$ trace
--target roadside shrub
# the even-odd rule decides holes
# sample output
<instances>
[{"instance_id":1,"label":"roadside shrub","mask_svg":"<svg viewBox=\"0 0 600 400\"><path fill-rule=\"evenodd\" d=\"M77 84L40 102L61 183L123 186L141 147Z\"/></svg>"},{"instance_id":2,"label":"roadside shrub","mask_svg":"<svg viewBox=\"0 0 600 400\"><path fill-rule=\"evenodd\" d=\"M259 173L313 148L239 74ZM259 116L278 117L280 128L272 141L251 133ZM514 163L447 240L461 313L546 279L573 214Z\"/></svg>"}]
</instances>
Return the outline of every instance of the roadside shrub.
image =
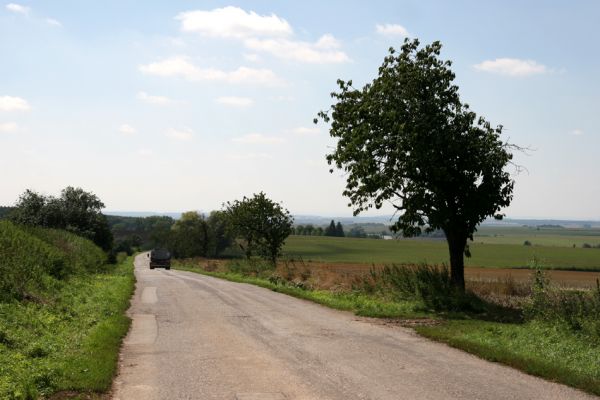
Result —
<instances>
[{"instance_id":1,"label":"roadside shrub","mask_svg":"<svg viewBox=\"0 0 600 400\"><path fill-rule=\"evenodd\" d=\"M587 249L592 248L592 245L588 243L583 243L582 248L586 248Z\"/></svg>"},{"instance_id":2,"label":"roadside shrub","mask_svg":"<svg viewBox=\"0 0 600 400\"><path fill-rule=\"evenodd\" d=\"M372 269L370 275L362 280L362 289L369 293L381 295L385 297L391 296L397 300L421 300L426 308L438 311L485 311L484 303L471 292L461 292L452 285L450 279L450 271L446 265L439 267L422 264L420 265L398 265L386 266L381 269Z\"/></svg>"},{"instance_id":3,"label":"roadside shrub","mask_svg":"<svg viewBox=\"0 0 600 400\"><path fill-rule=\"evenodd\" d=\"M529 320L538 320L556 323L561 323L570 330L600 340L600 280L596 280L596 288L592 290L568 290L559 288L552 284L543 270L537 269L534 274L532 280L532 294L530 299L523 308L525 318Z\"/></svg>"},{"instance_id":4,"label":"roadside shrub","mask_svg":"<svg viewBox=\"0 0 600 400\"><path fill-rule=\"evenodd\" d=\"M244 275L249 275L256 276L264 274L264 273L273 271L275 267L274 265L264 260L251 258L252 259L236 260L232 260L226 264L226 268L231 272L232 272Z\"/></svg>"},{"instance_id":5,"label":"roadside shrub","mask_svg":"<svg viewBox=\"0 0 600 400\"><path fill-rule=\"evenodd\" d=\"M525 240L523 244L525 246L531 246L532 244L529 240Z\"/></svg>"}]
</instances>

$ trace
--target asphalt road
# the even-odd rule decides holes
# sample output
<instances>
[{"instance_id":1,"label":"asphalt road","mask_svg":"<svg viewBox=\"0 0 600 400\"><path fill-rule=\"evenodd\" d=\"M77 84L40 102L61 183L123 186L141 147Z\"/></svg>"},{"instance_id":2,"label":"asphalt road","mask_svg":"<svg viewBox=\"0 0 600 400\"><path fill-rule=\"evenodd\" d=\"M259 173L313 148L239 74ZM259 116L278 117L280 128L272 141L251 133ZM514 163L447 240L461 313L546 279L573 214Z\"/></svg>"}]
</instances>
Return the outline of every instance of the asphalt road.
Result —
<instances>
[{"instance_id":1,"label":"asphalt road","mask_svg":"<svg viewBox=\"0 0 600 400\"><path fill-rule=\"evenodd\" d=\"M366 399L588 399L596 398L562 385L548 382L500 365L484 361L468 354L417 336L408 329L380 325L345 312L337 311L251 285L234 283L187 272L148 268L147 256L143 254L137 257L135 263L137 286L130 311L134 322L122 349L119 374L113 386L113 398L122 400L183 399L236 399L240 400L325 399L345 400Z\"/></svg>"}]
</instances>

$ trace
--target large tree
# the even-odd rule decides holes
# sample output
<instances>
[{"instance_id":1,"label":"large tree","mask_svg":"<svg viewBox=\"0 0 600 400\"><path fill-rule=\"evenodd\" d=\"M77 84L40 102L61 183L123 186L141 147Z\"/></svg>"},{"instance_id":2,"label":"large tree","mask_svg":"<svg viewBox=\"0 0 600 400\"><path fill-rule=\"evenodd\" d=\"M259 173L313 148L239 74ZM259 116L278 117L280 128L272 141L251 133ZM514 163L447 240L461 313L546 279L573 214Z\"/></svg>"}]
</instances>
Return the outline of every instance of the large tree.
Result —
<instances>
[{"instance_id":1,"label":"large tree","mask_svg":"<svg viewBox=\"0 0 600 400\"><path fill-rule=\"evenodd\" d=\"M248 258L255 254L268 258L274 266L277 258L280 254L283 244L292 231L293 218L287 209L283 208L282 205L269 199L265 193L261 192L250 197L245 197L241 200L225 203L225 212L228 218L230 226L235 235L243 240L242 248Z\"/></svg>"},{"instance_id":2,"label":"large tree","mask_svg":"<svg viewBox=\"0 0 600 400\"><path fill-rule=\"evenodd\" d=\"M331 123L330 135L338 141L333 153L327 155L328 162L345 171L348 180L343 194L349 198L355 215L373 207L379 209L385 203L391 203L400 215L392 228L408 237L440 229L444 231L449 247L452 283L464 291L464 255L470 256L467 240L471 239L479 223L489 216L501 218L500 210L510 204L514 183L506 169L512 158L511 146L501 140L502 126L494 127L482 117L478 117L459 97L458 88L454 83L455 75L451 70L451 62L439 59L442 46L438 41L420 48L418 39L406 39L399 53L391 47L376 78L361 89L355 89L350 81L338 80L339 91L331 94L335 102L329 111L321 111L318 118Z\"/></svg>"}]
</instances>

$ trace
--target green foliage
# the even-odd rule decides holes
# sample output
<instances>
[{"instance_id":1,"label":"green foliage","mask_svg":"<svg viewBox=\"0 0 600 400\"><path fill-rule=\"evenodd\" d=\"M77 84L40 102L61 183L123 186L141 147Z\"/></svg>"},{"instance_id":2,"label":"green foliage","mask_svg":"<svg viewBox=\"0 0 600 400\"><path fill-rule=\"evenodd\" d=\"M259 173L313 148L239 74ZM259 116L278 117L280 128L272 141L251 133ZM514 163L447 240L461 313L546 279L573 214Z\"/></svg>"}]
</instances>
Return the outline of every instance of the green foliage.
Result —
<instances>
[{"instance_id":1,"label":"green foliage","mask_svg":"<svg viewBox=\"0 0 600 400\"><path fill-rule=\"evenodd\" d=\"M379 76L361 89L355 89L350 81L338 80L339 92L331 93L336 102L331 107L331 112L320 112L318 117L327 122L331 122L330 135L338 140L335 150L327 156L328 162L345 171L348 180L343 194L349 198L355 215L373 207L379 209L388 200L401 214L392 229L401 231L406 236L413 236L425 231L441 229L445 232L450 249L453 283L464 289L464 268L463 253L468 254L467 239L471 238L478 224L491 215L501 218L500 209L510 204L514 183L505 168L512 158L508 145L501 141L502 126L495 127L469 109L468 105L461 102L450 61L439 60L441 45L438 41L419 49L419 41L406 39L399 54L392 47L379 70Z\"/></svg>"},{"instance_id":2,"label":"green foliage","mask_svg":"<svg viewBox=\"0 0 600 400\"><path fill-rule=\"evenodd\" d=\"M368 293L374 293L386 297L390 296L398 301L407 300L421 300L428 310L438 311L450 311L459 312L463 311L476 312L482 312L486 311L484 303L474 295L457 289L451 282L449 269L445 266L438 267L424 264L414 265L396 265L388 266L378 269L372 269L370 275L362 281L362 289Z\"/></svg>"},{"instance_id":3,"label":"green foliage","mask_svg":"<svg viewBox=\"0 0 600 400\"><path fill-rule=\"evenodd\" d=\"M524 315L529 321L537 320L566 326L569 330L586 336L600 344L600 281L596 280L596 289L591 291L587 290L567 290L556 287L550 281L543 270L537 269L534 274L532 282L532 295L524 307Z\"/></svg>"},{"instance_id":4,"label":"green foliage","mask_svg":"<svg viewBox=\"0 0 600 400\"><path fill-rule=\"evenodd\" d=\"M171 230L170 243L170 248L174 256L180 258L187 258L197 256L206 256L208 249L208 225L204 217L195 211L191 211L183 213L180 219L176 221Z\"/></svg>"},{"instance_id":5,"label":"green foliage","mask_svg":"<svg viewBox=\"0 0 600 400\"><path fill-rule=\"evenodd\" d=\"M244 197L241 201L237 200L227 203L225 212L231 230L235 236L240 238L244 241L240 245L249 259L254 253L268 259L274 264L281 251L282 246L292 230L293 219L290 213L279 204L267 198L265 193L261 192L250 198Z\"/></svg>"},{"instance_id":6,"label":"green foliage","mask_svg":"<svg viewBox=\"0 0 600 400\"><path fill-rule=\"evenodd\" d=\"M56 248L48 244L11 223L7 221L0 221L0 302L15 298L22 298L27 294L40 290L44 282L44 275L48 274L56 276L60 276L66 267L66 263L63 254Z\"/></svg>"},{"instance_id":7,"label":"green foliage","mask_svg":"<svg viewBox=\"0 0 600 400\"><path fill-rule=\"evenodd\" d=\"M3 219L8 218L9 214L13 211L13 207L0 206L0 219Z\"/></svg>"},{"instance_id":8,"label":"green foliage","mask_svg":"<svg viewBox=\"0 0 600 400\"><path fill-rule=\"evenodd\" d=\"M22 194L10 215L11 220L15 223L30 226L63 229L89 239L105 250L111 250L113 237L108 225L106 218L101 212L104 205L97 196L90 192L86 192L80 188L66 187L61 193L60 197L44 196L28 189Z\"/></svg>"},{"instance_id":9,"label":"green foliage","mask_svg":"<svg viewBox=\"0 0 600 400\"><path fill-rule=\"evenodd\" d=\"M80 274L99 271L106 262L106 256L104 252L90 241L74 234L60 230L17 226L8 221L0 221L0 301L29 296L34 296L46 286L51 283L51 278L62 279L74 274Z\"/></svg>"},{"instance_id":10,"label":"green foliage","mask_svg":"<svg viewBox=\"0 0 600 400\"><path fill-rule=\"evenodd\" d=\"M232 236L228 226L228 220L224 211L212 211L207 218L208 236L208 249L207 256L212 257L219 257L232 243Z\"/></svg>"},{"instance_id":11,"label":"green foliage","mask_svg":"<svg viewBox=\"0 0 600 400\"><path fill-rule=\"evenodd\" d=\"M228 219L224 212L220 211L213 211L207 218L195 211L182 213L182 217L173 224L168 240L169 246L176 258L186 258L199 256L208 257L215 257L220 255L232 242L232 236L228 224Z\"/></svg>"},{"instance_id":12,"label":"green foliage","mask_svg":"<svg viewBox=\"0 0 600 400\"><path fill-rule=\"evenodd\" d=\"M16 302L0 303L0 399L23 399L46 398L56 391L71 390L86 392L106 391L110 387L117 365L118 353L122 337L127 333L130 321L124 314L128 306L134 283L131 259L100 274L75 276L67 281L53 281L53 287L44 293L46 302Z\"/></svg>"}]
</instances>

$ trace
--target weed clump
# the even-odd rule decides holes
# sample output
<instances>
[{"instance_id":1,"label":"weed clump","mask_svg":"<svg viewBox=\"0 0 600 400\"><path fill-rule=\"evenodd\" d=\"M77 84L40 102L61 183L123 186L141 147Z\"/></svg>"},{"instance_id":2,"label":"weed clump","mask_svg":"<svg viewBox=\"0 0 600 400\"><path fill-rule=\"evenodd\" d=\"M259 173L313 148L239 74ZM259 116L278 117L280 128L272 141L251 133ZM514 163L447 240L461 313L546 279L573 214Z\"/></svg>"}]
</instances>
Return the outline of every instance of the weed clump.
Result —
<instances>
[{"instance_id":1,"label":"weed clump","mask_svg":"<svg viewBox=\"0 0 600 400\"><path fill-rule=\"evenodd\" d=\"M384 297L390 297L394 300L400 301L407 300L420 300L428 310L439 311L458 312L462 311L475 312L485 312L485 303L469 290L464 292L452 285L450 277L450 271L446 265L436 266L422 264L420 265L398 265L386 266L380 269L372 269L369 275L363 278L357 288L371 294L378 294Z\"/></svg>"},{"instance_id":2,"label":"weed clump","mask_svg":"<svg viewBox=\"0 0 600 400\"><path fill-rule=\"evenodd\" d=\"M558 323L572 331L600 341L600 280L596 279L596 288L591 290L562 289L551 283L543 269L537 268L533 274L531 286L532 293L530 298L525 304L523 309L524 317L531 321L536 320L553 323Z\"/></svg>"}]
</instances>

